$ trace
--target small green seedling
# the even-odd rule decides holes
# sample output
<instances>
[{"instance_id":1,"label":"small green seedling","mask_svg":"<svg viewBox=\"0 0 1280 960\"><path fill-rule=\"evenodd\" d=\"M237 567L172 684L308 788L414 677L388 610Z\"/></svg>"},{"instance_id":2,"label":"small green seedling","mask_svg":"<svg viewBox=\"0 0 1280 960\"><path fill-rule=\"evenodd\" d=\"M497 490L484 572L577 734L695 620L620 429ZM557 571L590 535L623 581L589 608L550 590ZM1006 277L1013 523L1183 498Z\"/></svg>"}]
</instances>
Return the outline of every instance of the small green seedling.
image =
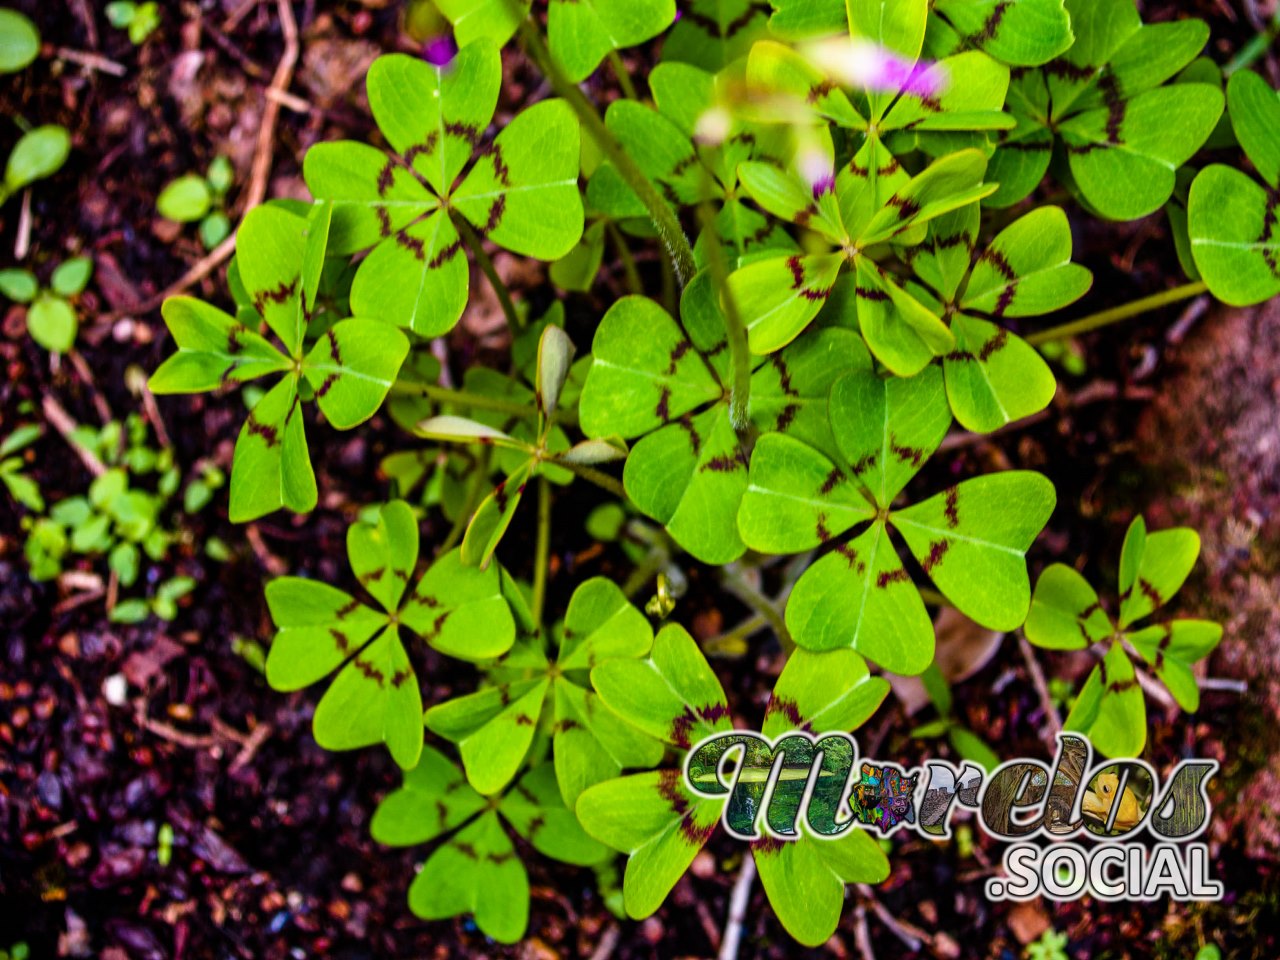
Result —
<instances>
[{"instance_id":1,"label":"small green seedling","mask_svg":"<svg viewBox=\"0 0 1280 960\"><path fill-rule=\"evenodd\" d=\"M160 15L158 3L151 0L139 3L132 0L116 0L107 4L104 11L110 24L118 29L127 30L131 42L136 46L141 46L160 25Z\"/></svg>"},{"instance_id":2,"label":"small green seedling","mask_svg":"<svg viewBox=\"0 0 1280 960\"><path fill-rule=\"evenodd\" d=\"M1039 939L1027 945L1025 952L1026 960L1070 960L1067 951L1068 936L1051 928L1046 930Z\"/></svg>"},{"instance_id":3,"label":"small green seedling","mask_svg":"<svg viewBox=\"0 0 1280 960\"><path fill-rule=\"evenodd\" d=\"M0 8L0 74L14 73L23 70L35 60L40 51L40 35L33 22L24 14L8 8Z\"/></svg>"},{"instance_id":4,"label":"small green seedling","mask_svg":"<svg viewBox=\"0 0 1280 960\"><path fill-rule=\"evenodd\" d=\"M1111 757L1137 757L1142 753L1147 733L1145 699L1132 662L1135 657L1149 665L1184 711L1196 711L1201 694L1191 666L1208 655L1222 639L1222 626L1211 621L1182 619L1140 628L1134 626L1173 598L1193 568L1201 546L1197 533L1182 527L1149 533L1141 515L1132 522L1124 541L1119 570L1120 603L1117 619L1104 608L1094 588L1073 568L1060 564L1051 565L1039 578L1024 629L1028 641L1047 650L1095 650L1102 658L1088 678L1063 726L1087 734L1097 750Z\"/></svg>"},{"instance_id":5,"label":"small green seedling","mask_svg":"<svg viewBox=\"0 0 1280 960\"><path fill-rule=\"evenodd\" d=\"M45 433L41 425L29 423L16 426L0 443L0 479L13 499L35 513L42 513L45 508L45 502L36 479L26 474L27 461L20 454L29 448Z\"/></svg>"},{"instance_id":6,"label":"small green seedling","mask_svg":"<svg viewBox=\"0 0 1280 960\"><path fill-rule=\"evenodd\" d=\"M0 187L0 206L10 197L39 180L50 177L61 169L70 153L71 145L70 134L65 128L55 124L48 124L33 128L23 126L24 132L6 159L4 180Z\"/></svg>"},{"instance_id":7,"label":"small green seedling","mask_svg":"<svg viewBox=\"0 0 1280 960\"><path fill-rule=\"evenodd\" d=\"M26 320L28 331L35 342L52 353L67 353L73 348L79 325L76 301L91 279L94 265L90 256L79 256L63 262L52 272L48 288L41 288L36 276L29 270L14 268L0 270L0 293L14 302L26 305Z\"/></svg>"},{"instance_id":8,"label":"small green seedling","mask_svg":"<svg viewBox=\"0 0 1280 960\"><path fill-rule=\"evenodd\" d=\"M206 249L211 250L219 245L230 233L231 225L225 210L226 195L233 182L234 170L229 160L222 155L213 159L205 175L187 174L168 183L157 198L157 210L164 218L180 223L199 222L199 234Z\"/></svg>"}]
</instances>

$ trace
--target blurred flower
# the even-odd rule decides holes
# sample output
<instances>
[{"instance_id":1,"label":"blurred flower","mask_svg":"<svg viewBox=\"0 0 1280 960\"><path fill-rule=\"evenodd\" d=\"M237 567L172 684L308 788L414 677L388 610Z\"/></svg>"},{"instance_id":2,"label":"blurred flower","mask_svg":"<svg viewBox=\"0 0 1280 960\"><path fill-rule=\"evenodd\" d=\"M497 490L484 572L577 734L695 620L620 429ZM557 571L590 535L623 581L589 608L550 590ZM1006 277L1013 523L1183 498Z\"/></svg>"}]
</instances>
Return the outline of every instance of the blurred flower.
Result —
<instances>
[{"instance_id":1,"label":"blurred flower","mask_svg":"<svg viewBox=\"0 0 1280 960\"><path fill-rule=\"evenodd\" d=\"M448 65L457 53L457 48L452 37L447 34L443 34L425 43L423 49L423 57L434 66L441 67Z\"/></svg>"},{"instance_id":2,"label":"blurred flower","mask_svg":"<svg viewBox=\"0 0 1280 960\"><path fill-rule=\"evenodd\" d=\"M936 97L946 88L946 71L939 65L909 60L875 44L853 38L837 37L815 42L807 47L806 52L812 62L841 85L883 92L902 92L921 97Z\"/></svg>"}]
</instances>

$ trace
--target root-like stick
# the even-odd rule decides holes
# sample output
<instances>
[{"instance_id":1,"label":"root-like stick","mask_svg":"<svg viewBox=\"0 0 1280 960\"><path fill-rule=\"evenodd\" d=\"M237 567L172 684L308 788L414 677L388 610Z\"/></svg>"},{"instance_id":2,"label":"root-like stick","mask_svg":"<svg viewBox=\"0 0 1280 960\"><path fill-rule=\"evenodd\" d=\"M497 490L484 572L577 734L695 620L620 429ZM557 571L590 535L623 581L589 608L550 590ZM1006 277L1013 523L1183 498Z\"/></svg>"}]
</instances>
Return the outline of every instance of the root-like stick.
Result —
<instances>
[{"instance_id":1,"label":"root-like stick","mask_svg":"<svg viewBox=\"0 0 1280 960\"><path fill-rule=\"evenodd\" d=\"M742 940L743 926L753 884L757 873L754 856L748 852L744 854L743 862L731 894L728 917L718 956L719 960L736 960Z\"/></svg>"},{"instance_id":2,"label":"root-like stick","mask_svg":"<svg viewBox=\"0 0 1280 960\"><path fill-rule=\"evenodd\" d=\"M52 393L47 393L42 401L43 411L48 422L58 431L77 454L90 473L96 477L104 475L107 471L106 467L96 455L76 441L73 434L79 426L61 405Z\"/></svg>"},{"instance_id":3,"label":"root-like stick","mask_svg":"<svg viewBox=\"0 0 1280 960\"><path fill-rule=\"evenodd\" d=\"M1041 701L1047 722L1046 740L1052 748L1056 743L1056 735L1062 731L1062 725L1052 702L1045 676L1033 649L1025 637L1019 636L1018 642L1034 686Z\"/></svg>"}]
</instances>

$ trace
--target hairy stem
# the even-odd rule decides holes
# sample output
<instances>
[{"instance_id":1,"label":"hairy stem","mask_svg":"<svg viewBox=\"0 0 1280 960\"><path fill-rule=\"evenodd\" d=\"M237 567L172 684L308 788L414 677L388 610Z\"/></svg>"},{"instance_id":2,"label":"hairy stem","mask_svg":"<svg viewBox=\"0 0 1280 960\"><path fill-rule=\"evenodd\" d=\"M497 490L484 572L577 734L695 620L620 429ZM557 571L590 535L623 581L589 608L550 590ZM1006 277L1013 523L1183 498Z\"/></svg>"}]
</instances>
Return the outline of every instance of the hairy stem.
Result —
<instances>
[{"instance_id":1,"label":"hairy stem","mask_svg":"<svg viewBox=\"0 0 1280 960\"><path fill-rule=\"evenodd\" d=\"M784 617L775 602L767 597L751 584L735 564L723 569L724 583L727 589L755 613L765 618L777 637L784 651L789 654L794 650L796 645L786 625Z\"/></svg>"},{"instance_id":2,"label":"hairy stem","mask_svg":"<svg viewBox=\"0 0 1280 960\"><path fill-rule=\"evenodd\" d=\"M724 253L714 229L714 214L709 202L704 201L700 211L703 227L709 234L707 248L707 262L715 288L719 292L723 315L725 319L733 373L733 379L730 398L730 421L736 433L741 437L748 432L750 425L749 413L752 370L747 331L728 285L728 267L725 261Z\"/></svg>"},{"instance_id":3,"label":"hairy stem","mask_svg":"<svg viewBox=\"0 0 1280 960\"><path fill-rule=\"evenodd\" d=\"M693 252L675 213L654 184L608 129L599 114L577 85L571 82L551 55L536 26L530 19L521 23L520 34L528 52L557 94L567 102L579 117L580 122L605 156L617 169L648 211L674 269L679 286L683 287L696 272Z\"/></svg>"},{"instance_id":4,"label":"hairy stem","mask_svg":"<svg viewBox=\"0 0 1280 960\"><path fill-rule=\"evenodd\" d=\"M532 612L535 623L541 623L544 609L550 549L551 517L551 496L550 485L544 476L538 479L538 522L534 564Z\"/></svg>"},{"instance_id":5,"label":"hairy stem","mask_svg":"<svg viewBox=\"0 0 1280 960\"><path fill-rule=\"evenodd\" d=\"M1090 332L1205 293L1208 288L1202 281L1187 284L1144 298L1030 335L1025 339L1030 345L1035 346Z\"/></svg>"},{"instance_id":6,"label":"hairy stem","mask_svg":"<svg viewBox=\"0 0 1280 960\"><path fill-rule=\"evenodd\" d=\"M469 223L460 216L454 216L452 221L464 241L472 252L477 263L489 282L497 297L509 328L513 335L523 329L523 325L507 287L498 275L492 260L484 249L482 240Z\"/></svg>"}]
</instances>

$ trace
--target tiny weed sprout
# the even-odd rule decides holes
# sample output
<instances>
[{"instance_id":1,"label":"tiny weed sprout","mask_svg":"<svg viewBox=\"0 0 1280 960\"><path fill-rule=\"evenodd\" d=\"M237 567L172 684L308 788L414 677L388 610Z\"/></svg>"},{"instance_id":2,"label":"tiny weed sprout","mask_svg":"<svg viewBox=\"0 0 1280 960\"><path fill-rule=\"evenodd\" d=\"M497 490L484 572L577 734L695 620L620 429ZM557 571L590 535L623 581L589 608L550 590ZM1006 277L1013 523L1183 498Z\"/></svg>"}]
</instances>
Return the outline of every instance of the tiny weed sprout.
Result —
<instances>
[{"instance_id":1,"label":"tiny weed sprout","mask_svg":"<svg viewBox=\"0 0 1280 960\"><path fill-rule=\"evenodd\" d=\"M200 237L206 249L213 250L230 234L231 226L224 209L226 195L234 180L234 170L227 157L219 156L213 159L205 175L187 174L172 181L161 191L156 201L157 210L164 218L180 223L198 222Z\"/></svg>"},{"instance_id":2,"label":"tiny weed sprout","mask_svg":"<svg viewBox=\"0 0 1280 960\"><path fill-rule=\"evenodd\" d=\"M620 917L652 916L723 825L744 847L778 922L798 944L821 947L839 927L849 886L883 883L896 848L847 816L843 772L866 794L898 788L886 835L901 823L920 773L886 764L857 775L855 737L886 701L890 675L919 678L921 716L901 727L994 783L1013 749L1003 729L964 709L936 644L944 616L1020 646L1049 717L1057 704L1098 754L1147 772L1147 691L1161 687L1186 712L1200 706L1196 667L1222 640L1222 626L1201 618L1150 622L1187 581L1200 551L1195 532L1132 521L1114 566L1054 565L1040 540L1060 503L1052 463L1010 444L956 454L978 439L1060 414L1057 376L1079 379L1094 361L1074 337L1205 293L1238 306L1280 295L1280 98L1260 72L1216 66L1206 24L1190 17L1145 24L1134 0L722 0L595 2L439 0L407 5L403 25L424 56L384 53L367 68L368 139L324 141L318 122L299 157L309 200L275 199L251 207L236 225L225 298L168 297L161 310L171 343L147 382L155 396L214 394L197 402L235 412L236 441L181 465L137 413L98 429L58 426L95 476L78 491L42 489L30 469L56 440L28 409L0 442L0 480L21 516L30 576L49 581L70 567L103 580L112 622L178 618L197 582L158 563L192 539L183 517L225 508L231 522L304 525L317 509L346 537L341 564L297 554L263 586L274 634L229 641L273 689L315 699L310 731L325 750L386 749L401 784L378 802L370 833L387 846L425 847L407 906L426 921L468 916L487 938L512 944L528 932L532 856L572 864ZM1098 302L1096 247L1134 242L1117 224L1161 213L1186 284L1082 317L1076 304ZM22 309L34 343L71 359L92 259L0 270L0 293ZM197 227L207 251L230 251L236 196L231 160L178 175L154 200L160 217ZM71 145L64 128L20 125L0 201L59 169ZM22 70L39 52L27 18L0 9L0 71ZM109 3L105 16L139 46L160 24L157 3ZM332 489L342 441L381 467L360 492ZM1030 959L1068 956L1066 935L1038 927L1021 941ZM698 759L700 743L715 735L740 736L738 768ZM758 779L790 733L807 766ZM166 822L154 846L157 864L177 870L185 851ZM719 598L748 608L750 619L721 633ZM659 39L654 67L632 74L633 47ZM1092 672L1040 674L1071 650ZM761 684L721 683L727 658ZM1070 553L1073 530L1057 524L1052 552ZM956 847L967 859L976 841L960 823ZM231 546L210 537L209 557L231 558Z\"/></svg>"}]
</instances>

